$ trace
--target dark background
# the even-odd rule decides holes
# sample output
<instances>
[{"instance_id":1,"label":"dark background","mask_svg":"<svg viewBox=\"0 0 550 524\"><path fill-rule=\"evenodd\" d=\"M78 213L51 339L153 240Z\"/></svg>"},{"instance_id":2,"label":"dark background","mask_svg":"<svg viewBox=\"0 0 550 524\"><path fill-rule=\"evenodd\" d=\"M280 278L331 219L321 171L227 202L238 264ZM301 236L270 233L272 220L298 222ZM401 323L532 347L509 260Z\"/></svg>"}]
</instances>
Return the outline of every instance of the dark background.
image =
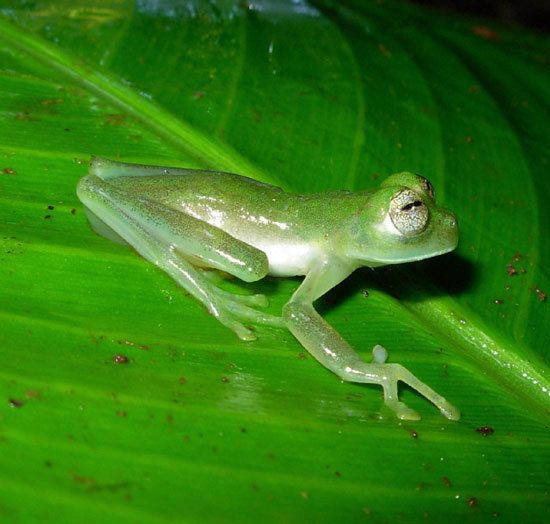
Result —
<instances>
[{"instance_id":1,"label":"dark background","mask_svg":"<svg viewBox=\"0 0 550 524\"><path fill-rule=\"evenodd\" d=\"M548 32L550 25L550 0L471 0L460 0L456 1L444 0L410 0L414 3L435 8L437 9L464 13L491 18L512 25L519 25L528 27L540 31Z\"/></svg>"}]
</instances>

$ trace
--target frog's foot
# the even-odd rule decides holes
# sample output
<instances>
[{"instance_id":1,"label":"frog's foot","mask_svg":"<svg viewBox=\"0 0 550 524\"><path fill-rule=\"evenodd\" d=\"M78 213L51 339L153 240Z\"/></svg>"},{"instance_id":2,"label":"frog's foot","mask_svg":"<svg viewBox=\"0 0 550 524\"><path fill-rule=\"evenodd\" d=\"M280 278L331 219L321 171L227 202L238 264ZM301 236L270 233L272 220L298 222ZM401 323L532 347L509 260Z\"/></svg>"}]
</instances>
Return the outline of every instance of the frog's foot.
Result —
<instances>
[{"instance_id":1,"label":"frog's foot","mask_svg":"<svg viewBox=\"0 0 550 524\"><path fill-rule=\"evenodd\" d=\"M234 331L241 340L250 341L257 338L253 331L242 323L244 321L254 324L267 325L277 327L285 327L283 319L274 315L256 310L251 306L264 307L268 305L268 301L266 297L260 294L252 295L238 295L216 288L210 299L209 310L222 324Z\"/></svg>"},{"instance_id":2,"label":"frog's foot","mask_svg":"<svg viewBox=\"0 0 550 524\"><path fill-rule=\"evenodd\" d=\"M420 380L404 367L398 364L379 364L383 369L381 376L381 382L384 392L385 404L396 413L397 417L404 420L418 420L421 418L419 414L398 400L398 390L397 385L398 381L402 381L417 391L434 404L444 416L451 420L458 420L460 417L460 411L444 398Z\"/></svg>"},{"instance_id":3,"label":"frog's foot","mask_svg":"<svg viewBox=\"0 0 550 524\"><path fill-rule=\"evenodd\" d=\"M345 380L362 383L372 383L382 385L385 403L396 415L401 420L417 420L421 418L418 413L399 400L398 395L398 382L402 381L417 391L438 407L442 414L450 420L457 420L461 417L459 410L401 365L386 362L388 355L386 349L378 344L373 349L373 363L367 364L357 359L354 363L336 371Z\"/></svg>"}]
</instances>

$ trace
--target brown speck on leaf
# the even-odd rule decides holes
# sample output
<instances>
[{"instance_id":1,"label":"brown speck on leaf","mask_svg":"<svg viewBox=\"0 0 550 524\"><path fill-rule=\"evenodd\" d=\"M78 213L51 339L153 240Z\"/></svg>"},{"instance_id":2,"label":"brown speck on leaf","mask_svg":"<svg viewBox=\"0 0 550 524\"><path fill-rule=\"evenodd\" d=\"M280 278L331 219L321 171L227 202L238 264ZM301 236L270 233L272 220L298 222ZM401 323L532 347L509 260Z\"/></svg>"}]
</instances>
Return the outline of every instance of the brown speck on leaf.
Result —
<instances>
[{"instance_id":1,"label":"brown speck on leaf","mask_svg":"<svg viewBox=\"0 0 550 524\"><path fill-rule=\"evenodd\" d=\"M512 262L518 262L522 257L522 255L518 252L516 252L513 257L512 260Z\"/></svg>"},{"instance_id":2,"label":"brown speck on leaf","mask_svg":"<svg viewBox=\"0 0 550 524\"><path fill-rule=\"evenodd\" d=\"M149 350L149 346L145 345L138 345L134 342L129 340L118 340L117 342L122 345L126 345L132 347L137 347L138 349L145 350Z\"/></svg>"},{"instance_id":3,"label":"brown speck on leaf","mask_svg":"<svg viewBox=\"0 0 550 524\"><path fill-rule=\"evenodd\" d=\"M48 205L47 208L49 210L53 210L56 208L52 205Z\"/></svg>"},{"instance_id":4,"label":"brown speck on leaf","mask_svg":"<svg viewBox=\"0 0 550 524\"><path fill-rule=\"evenodd\" d=\"M203 91L198 91L193 94L193 98L196 100L202 99L207 94Z\"/></svg>"},{"instance_id":5,"label":"brown speck on leaf","mask_svg":"<svg viewBox=\"0 0 550 524\"><path fill-rule=\"evenodd\" d=\"M493 29L487 26L480 25L476 25L471 28L472 32L476 35L481 37L487 40L495 41L496 42L500 40L500 34Z\"/></svg>"},{"instance_id":6,"label":"brown speck on leaf","mask_svg":"<svg viewBox=\"0 0 550 524\"><path fill-rule=\"evenodd\" d=\"M74 472L71 472L71 475L74 482L82 484L90 485L94 485L97 483L95 479L81 475L78 474Z\"/></svg>"},{"instance_id":7,"label":"brown speck on leaf","mask_svg":"<svg viewBox=\"0 0 550 524\"><path fill-rule=\"evenodd\" d=\"M539 301L543 302L546 301L547 296L540 288L536 287L534 290L538 297Z\"/></svg>"},{"instance_id":8,"label":"brown speck on leaf","mask_svg":"<svg viewBox=\"0 0 550 524\"><path fill-rule=\"evenodd\" d=\"M388 58L392 55L390 51L381 43L378 44L378 49L382 55Z\"/></svg>"},{"instance_id":9,"label":"brown speck on leaf","mask_svg":"<svg viewBox=\"0 0 550 524\"><path fill-rule=\"evenodd\" d=\"M119 410L116 412L116 416L119 417L123 418L127 417L127 412L123 410Z\"/></svg>"},{"instance_id":10,"label":"brown speck on leaf","mask_svg":"<svg viewBox=\"0 0 550 524\"><path fill-rule=\"evenodd\" d=\"M479 93L480 91L480 86L476 85L470 85L468 89L468 93L473 94Z\"/></svg>"},{"instance_id":11,"label":"brown speck on leaf","mask_svg":"<svg viewBox=\"0 0 550 524\"><path fill-rule=\"evenodd\" d=\"M18 399L12 398L9 399L9 404L11 408L16 408L14 409L20 408L24 405L22 401Z\"/></svg>"},{"instance_id":12,"label":"brown speck on leaf","mask_svg":"<svg viewBox=\"0 0 550 524\"><path fill-rule=\"evenodd\" d=\"M51 215L49 214L47 215L46 216L45 214L44 219L48 220L51 219Z\"/></svg>"},{"instance_id":13,"label":"brown speck on leaf","mask_svg":"<svg viewBox=\"0 0 550 524\"><path fill-rule=\"evenodd\" d=\"M467 501L468 506L474 508L472 507L476 507L478 504L478 499L475 497L470 497Z\"/></svg>"},{"instance_id":14,"label":"brown speck on leaf","mask_svg":"<svg viewBox=\"0 0 550 524\"><path fill-rule=\"evenodd\" d=\"M519 271L521 274L525 274L527 271L526 269L522 267L522 269L521 267Z\"/></svg>"},{"instance_id":15,"label":"brown speck on leaf","mask_svg":"<svg viewBox=\"0 0 550 524\"><path fill-rule=\"evenodd\" d=\"M127 356L120 354L116 354L118 355L113 356L113 362L117 364L125 364L129 363L129 359Z\"/></svg>"},{"instance_id":16,"label":"brown speck on leaf","mask_svg":"<svg viewBox=\"0 0 550 524\"><path fill-rule=\"evenodd\" d=\"M508 264L506 268L507 274L510 276L516 275L517 274L517 270L516 269L512 264Z\"/></svg>"},{"instance_id":17,"label":"brown speck on leaf","mask_svg":"<svg viewBox=\"0 0 550 524\"><path fill-rule=\"evenodd\" d=\"M230 381L230 380L227 376L223 376L221 379L222 382L225 383L229 383Z\"/></svg>"},{"instance_id":18,"label":"brown speck on leaf","mask_svg":"<svg viewBox=\"0 0 550 524\"><path fill-rule=\"evenodd\" d=\"M178 383L181 385L185 385L187 381L187 380L184 376L180 376L178 380Z\"/></svg>"},{"instance_id":19,"label":"brown speck on leaf","mask_svg":"<svg viewBox=\"0 0 550 524\"><path fill-rule=\"evenodd\" d=\"M371 508L370 508L366 506L364 508L363 506L363 511L366 515L370 515L372 512Z\"/></svg>"},{"instance_id":20,"label":"brown speck on leaf","mask_svg":"<svg viewBox=\"0 0 550 524\"><path fill-rule=\"evenodd\" d=\"M473 142L473 138L470 136L466 136L465 139L466 143L471 143Z\"/></svg>"},{"instance_id":21,"label":"brown speck on leaf","mask_svg":"<svg viewBox=\"0 0 550 524\"><path fill-rule=\"evenodd\" d=\"M13 168L5 167L7 168L3 168L2 171L3 174L15 175L16 173L16 172Z\"/></svg>"},{"instance_id":22,"label":"brown speck on leaf","mask_svg":"<svg viewBox=\"0 0 550 524\"><path fill-rule=\"evenodd\" d=\"M418 434L417 431L413 430L410 431L411 438L416 439L418 438Z\"/></svg>"},{"instance_id":23,"label":"brown speck on leaf","mask_svg":"<svg viewBox=\"0 0 550 524\"><path fill-rule=\"evenodd\" d=\"M334 473L337 478L341 478L342 475L341 474L339 471L335 471Z\"/></svg>"},{"instance_id":24,"label":"brown speck on leaf","mask_svg":"<svg viewBox=\"0 0 550 524\"><path fill-rule=\"evenodd\" d=\"M41 105L46 106L48 106L60 104L64 102L64 100L60 98L56 98L58 99L49 99L43 100L41 101Z\"/></svg>"},{"instance_id":25,"label":"brown speck on leaf","mask_svg":"<svg viewBox=\"0 0 550 524\"><path fill-rule=\"evenodd\" d=\"M125 115L123 114L110 114L106 116L105 121L106 124L114 126L121 126L125 124Z\"/></svg>"},{"instance_id":26,"label":"brown speck on leaf","mask_svg":"<svg viewBox=\"0 0 550 524\"><path fill-rule=\"evenodd\" d=\"M173 424L174 420L174 419L173 415L169 414L167 415L166 416L166 422L169 424Z\"/></svg>"},{"instance_id":27,"label":"brown speck on leaf","mask_svg":"<svg viewBox=\"0 0 550 524\"><path fill-rule=\"evenodd\" d=\"M501 299L495 299L494 302L494 304L499 305L501 305L505 302Z\"/></svg>"},{"instance_id":28,"label":"brown speck on leaf","mask_svg":"<svg viewBox=\"0 0 550 524\"><path fill-rule=\"evenodd\" d=\"M25 393L26 398L31 399L35 399L40 397L40 393L39 392L35 390L29 389L30 390L26 390Z\"/></svg>"},{"instance_id":29,"label":"brown speck on leaf","mask_svg":"<svg viewBox=\"0 0 550 524\"><path fill-rule=\"evenodd\" d=\"M77 208L72 208L70 212L71 212L72 215L75 215L77 210L75 209Z\"/></svg>"},{"instance_id":30,"label":"brown speck on leaf","mask_svg":"<svg viewBox=\"0 0 550 524\"><path fill-rule=\"evenodd\" d=\"M445 476L441 479L444 486L449 487L451 486L451 482L449 478Z\"/></svg>"},{"instance_id":31,"label":"brown speck on leaf","mask_svg":"<svg viewBox=\"0 0 550 524\"><path fill-rule=\"evenodd\" d=\"M302 491L301 490L300 495L303 499L308 499L309 497L309 495L307 491Z\"/></svg>"},{"instance_id":32,"label":"brown speck on leaf","mask_svg":"<svg viewBox=\"0 0 550 524\"><path fill-rule=\"evenodd\" d=\"M488 426L483 426L475 429L475 431L479 433L484 436L488 436L494 433L494 429L492 427Z\"/></svg>"},{"instance_id":33,"label":"brown speck on leaf","mask_svg":"<svg viewBox=\"0 0 550 524\"><path fill-rule=\"evenodd\" d=\"M307 355L303 352L300 352L297 356L297 358L301 360L305 360L306 356Z\"/></svg>"}]
</instances>

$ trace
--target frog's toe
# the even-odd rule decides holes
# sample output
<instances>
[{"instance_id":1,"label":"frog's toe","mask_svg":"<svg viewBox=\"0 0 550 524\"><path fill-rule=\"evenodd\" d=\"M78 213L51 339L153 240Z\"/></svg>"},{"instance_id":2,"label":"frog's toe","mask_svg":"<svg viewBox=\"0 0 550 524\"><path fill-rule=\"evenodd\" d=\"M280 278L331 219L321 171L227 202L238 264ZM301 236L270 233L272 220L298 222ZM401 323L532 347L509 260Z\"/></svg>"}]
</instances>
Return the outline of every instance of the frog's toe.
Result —
<instances>
[{"instance_id":1,"label":"frog's toe","mask_svg":"<svg viewBox=\"0 0 550 524\"><path fill-rule=\"evenodd\" d=\"M246 295L238 295L234 294L236 295L232 295L232 300L248 306L257 307L266 307L270 304L266 296L262 294Z\"/></svg>"},{"instance_id":2,"label":"frog's toe","mask_svg":"<svg viewBox=\"0 0 550 524\"><path fill-rule=\"evenodd\" d=\"M230 314L225 313L221 313L214 316L225 326L232 330L241 340L246 341L252 341L257 339L256 335L252 331L237 320Z\"/></svg>"},{"instance_id":3,"label":"frog's toe","mask_svg":"<svg viewBox=\"0 0 550 524\"><path fill-rule=\"evenodd\" d=\"M216 292L220 298L226 301L240 303L248 306L259 307L266 307L270 304L266 296L262 294L245 295L241 295L229 292L218 288Z\"/></svg>"},{"instance_id":4,"label":"frog's toe","mask_svg":"<svg viewBox=\"0 0 550 524\"><path fill-rule=\"evenodd\" d=\"M269 301L267 297L263 294L255 294L253 295L248 297L250 300L250 304L259 307L266 307L269 305Z\"/></svg>"},{"instance_id":5,"label":"frog's toe","mask_svg":"<svg viewBox=\"0 0 550 524\"><path fill-rule=\"evenodd\" d=\"M380 364L381 364L385 363L388 357L388 353L386 349L382 346L378 344L373 347L372 353L373 355L373 362Z\"/></svg>"},{"instance_id":6,"label":"frog's toe","mask_svg":"<svg viewBox=\"0 0 550 524\"><path fill-rule=\"evenodd\" d=\"M446 401L440 406L439 407L440 411L444 416L450 420L459 420L461 416L460 411L454 406L447 401Z\"/></svg>"},{"instance_id":7,"label":"frog's toe","mask_svg":"<svg viewBox=\"0 0 550 524\"><path fill-rule=\"evenodd\" d=\"M256 324L267 325L277 327L284 327L285 325L283 318L263 312L258 311L246 305L236 302L231 302L227 304L227 309L235 316L243 320L248 320Z\"/></svg>"},{"instance_id":8,"label":"frog's toe","mask_svg":"<svg viewBox=\"0 0 550 524\"><path fill-rule=\"evenodd\" d=\"M404 403L400 401L396 401L394 402L386 402L386 404L389 408L393 410L397 417L402 420L410 420L415 421L421 419L421 416L416 411L409 407Z\"/></svg>"}]
</instances>

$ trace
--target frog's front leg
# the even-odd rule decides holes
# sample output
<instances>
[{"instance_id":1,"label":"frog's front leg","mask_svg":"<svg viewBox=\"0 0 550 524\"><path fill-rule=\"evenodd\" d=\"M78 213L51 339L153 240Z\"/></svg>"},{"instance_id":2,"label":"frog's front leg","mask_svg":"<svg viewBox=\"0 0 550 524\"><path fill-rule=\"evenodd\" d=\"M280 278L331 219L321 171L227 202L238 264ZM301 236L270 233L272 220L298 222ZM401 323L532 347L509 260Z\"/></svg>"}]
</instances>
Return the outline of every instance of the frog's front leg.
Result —
<instances>
[{"instance_id":1,"label":"frog's front leg","mask_svg":"<svg viewBox=\"0 0 550 524\"><path fill-rule=\"evenodd\" d=\"M387 355L381 346L375 346L374 363L367 363L361 360L359 356L345 341L314 309L312 302L348 276L354 270L339 261L327 260L315 267L309 272L301 285L283 309L283 317L288 328L307 350L322 364L344 380L353 382L378 384L383 387L385 402L401 419L417 420L421 417L398 399L397 381L402 381L415 389L438 407L444 416L455 421L460 417L459 411L441 396L417 378L405 368L398 364L384 363Z\"/></svg>"},{"instance_id":2,"label":"frog's front leg","mask_svg":"<svg viewBox=\"0 0 550 524\"><path fill-rule=\"evenodd\" d=\"M197 261L208 267L217 268L247 281L253 281L263 277L267 273L268 265L265 253L200 220L143 197L137 197L120 190L113 183L91 174L81 180L77 189L78 195L85 205L96 225L103 224L103 235L112 230L122 239L131 245L145 258L161 268L192 295L206 306L210 313L244 340L252 340L256 338L252 331L243 325L241 321L278 326L284 325L282 318L258 311L253 306L267 306L267 300L260 295L246 296L234 295L213 285L189 260Z\"/></svg>"}]
</instances>

